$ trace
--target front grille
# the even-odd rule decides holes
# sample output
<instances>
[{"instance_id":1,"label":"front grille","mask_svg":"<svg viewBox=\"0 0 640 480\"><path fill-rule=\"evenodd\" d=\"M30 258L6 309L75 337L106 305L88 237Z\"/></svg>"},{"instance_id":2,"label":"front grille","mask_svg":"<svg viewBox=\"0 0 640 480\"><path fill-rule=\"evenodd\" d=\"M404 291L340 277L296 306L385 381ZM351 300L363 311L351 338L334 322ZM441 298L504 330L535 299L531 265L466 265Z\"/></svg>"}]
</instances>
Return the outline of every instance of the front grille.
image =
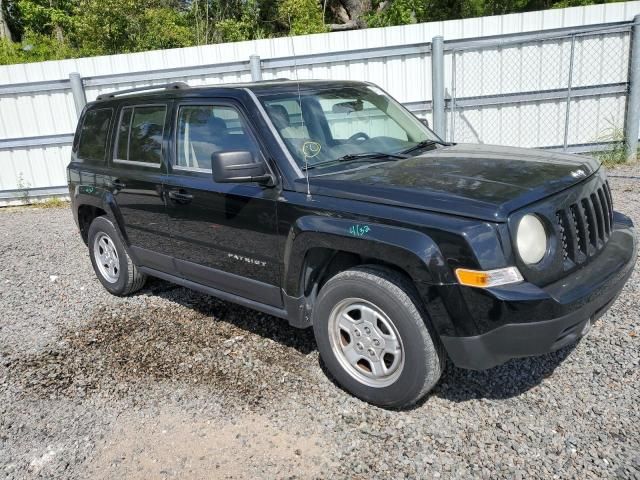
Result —
<instances>
[{"instance_id":1,"label":"front grille","mask_svg":"<svg viewBox=\"0 0 640 480\"><path fill-rule=\"evenodd\" d=\"M607 181L592 193L567 207L556 212L556 218L563 260L569 260L575 264L581 264L591 257L596 255L605 245L612 231L613 219L613 209L611 192Z\"/></svg>"}]
</instances>

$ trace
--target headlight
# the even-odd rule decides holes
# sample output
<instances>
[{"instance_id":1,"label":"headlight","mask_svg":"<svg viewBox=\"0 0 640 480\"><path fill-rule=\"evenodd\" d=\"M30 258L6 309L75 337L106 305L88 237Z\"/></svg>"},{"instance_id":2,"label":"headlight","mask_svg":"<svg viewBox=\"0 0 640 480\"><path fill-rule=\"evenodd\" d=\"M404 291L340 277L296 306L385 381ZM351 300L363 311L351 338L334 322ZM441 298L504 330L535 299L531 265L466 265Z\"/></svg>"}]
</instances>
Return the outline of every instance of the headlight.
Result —
<instances>
[{"instance_id":1,"label":"headlight","mask_svg":"<svg viewBox=\"0 0 640 480\"><path fill-rule=\"evenodd\" d=\"M520 221L517 229L516 240L518 252L523 261L530 265L536 264L542 260L547 250L548 238L544 226L538 217L531 214L526 214Z\"/></svg>"}]
</instances>

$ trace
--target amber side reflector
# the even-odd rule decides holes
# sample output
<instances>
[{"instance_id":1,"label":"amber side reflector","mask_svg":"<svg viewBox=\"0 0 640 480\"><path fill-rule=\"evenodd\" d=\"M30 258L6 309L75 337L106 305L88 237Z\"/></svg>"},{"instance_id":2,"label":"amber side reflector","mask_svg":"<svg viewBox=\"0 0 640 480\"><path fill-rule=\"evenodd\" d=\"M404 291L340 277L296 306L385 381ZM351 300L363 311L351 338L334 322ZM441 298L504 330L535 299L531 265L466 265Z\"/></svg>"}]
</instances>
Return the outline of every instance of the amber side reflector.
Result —
<instances>
[{"instance_id":1,"label":"amber side reflector","mask_svg":"<svg viewBox=\"0 0 640 480\"><path fill-rule=\"evenodd\" d=\"M460 284L473 287L484 288L520 282L523 281L523 277L515 266L500 269L481 271L459 268L454 271Z\"/></svg>"}]
</instances>

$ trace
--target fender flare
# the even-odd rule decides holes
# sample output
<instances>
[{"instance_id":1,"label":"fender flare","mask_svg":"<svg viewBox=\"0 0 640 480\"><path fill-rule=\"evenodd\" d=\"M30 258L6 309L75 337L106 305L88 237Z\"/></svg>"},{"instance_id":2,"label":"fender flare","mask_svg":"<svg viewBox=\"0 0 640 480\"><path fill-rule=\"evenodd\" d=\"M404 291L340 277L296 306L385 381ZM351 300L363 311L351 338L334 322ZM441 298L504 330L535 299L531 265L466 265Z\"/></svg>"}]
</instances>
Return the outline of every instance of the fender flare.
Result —
<instances>
[{"instance_id":1,"label":"fender flare","mask_svg":"<svg viewBox=\"0 0 640 480\"><path fill-rule=\"evenodd\" d=\"M89 205L101 209L105 211L110 220L114 223L123 243L128 251L129 240L124 227L124 221L118 207L112 192L104 188L92 185L80 185L75 186L73 203L74 207L74 216L78 223L78 212L81 206Z\"/></svg>"},{"instance_id":2,"label":"fender flare","mask_svg":"<svg viewBox=\"0 0 640 480\"><path fill-rule=\"evenodd\" d=\"M287 295L299 297L302 293L302 280L304 264L307 252L314 248L325 248L353 253L381 260L405 271L416 284L434 286L454 284L455 280L437 244L426 234L415 230L378 223L359 223L352 220L317 216L305 216L299 218L289 231L284 251L284 261L283 282L284 290Z\"/></svg>"}]
</instances>

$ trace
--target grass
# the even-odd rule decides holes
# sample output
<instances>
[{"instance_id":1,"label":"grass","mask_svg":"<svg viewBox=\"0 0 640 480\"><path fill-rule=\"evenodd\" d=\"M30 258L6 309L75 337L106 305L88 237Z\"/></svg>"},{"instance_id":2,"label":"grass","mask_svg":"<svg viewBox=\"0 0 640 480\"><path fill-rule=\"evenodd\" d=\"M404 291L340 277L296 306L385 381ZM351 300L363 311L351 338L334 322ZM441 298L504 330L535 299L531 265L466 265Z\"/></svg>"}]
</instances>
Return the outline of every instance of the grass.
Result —
<instances>
[{"instance_id":1,"label":"grass","mask_svg":"<svg viewBox=\"0 0 640 480\"><path fill-rule=\"evenodd\" d=\"M33 207L44 208L61 208L69 206L69 201L61 199L58 197L52 197L47 199L33 202L32 205Z\"/></svg>"},{"instance_id":2,"label":"grass","mask_svg":"<svg viewBox=\"0 0 640 480\"><path fill-rule=\"evenodd\" d=\"M611 145L609 149L596 153L595 156L607 167L612 167L636 161L640 158L640 147L635 158L630 160L627 158L625 141L624 140L624 130L610 122L610 126L600 140L604 142L611 142Z\"/></svg>"},{"instance_id":3,"label":"grass","mask_svg":"<svg viewBox=\"0 0 640 480\"><path fill-rule=\"evenodd\" d=\"M60 197L53 197L40 200L33 198L28 199L20 204L16 204L10 205L4 207L0 207L0 210L7 210L28 208L45 209L68 208L70 203L69 200L58 198Z\"/></svg>"}]
</instances>

